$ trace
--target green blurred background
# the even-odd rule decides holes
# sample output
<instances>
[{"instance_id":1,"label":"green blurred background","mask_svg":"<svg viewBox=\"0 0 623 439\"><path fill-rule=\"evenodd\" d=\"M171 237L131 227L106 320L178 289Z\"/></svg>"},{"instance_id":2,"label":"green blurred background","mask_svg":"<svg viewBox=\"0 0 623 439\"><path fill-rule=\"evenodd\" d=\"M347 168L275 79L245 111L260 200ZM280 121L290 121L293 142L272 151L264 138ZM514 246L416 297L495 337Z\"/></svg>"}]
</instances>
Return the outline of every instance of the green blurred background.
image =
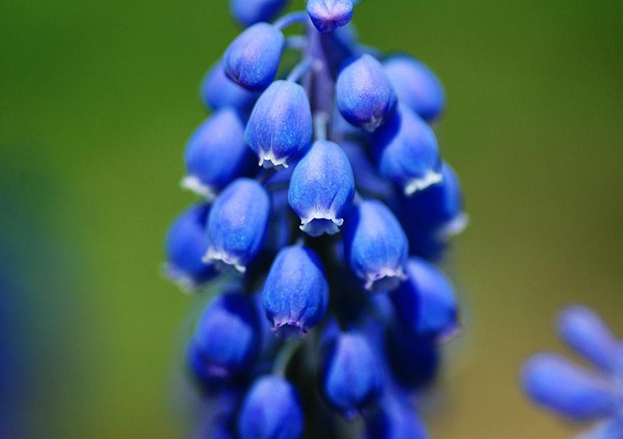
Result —
<instances>
[{"instance_id":1,"label":"green blurred background","mask_svg":"<svg viewBox=\"0 0 623 439\"><path fill-rule=\"evenodd\" d=\"M171 438L187 436L192 427L180 369L182 344L197 302L161 278L162 240L171 219L194 198L179 189L184 142L205 116L197 95L202 75L237 33L224 1L0 0L0 238L2 339L14 356L4 367L6 420L5 438ZM363 41L387 50L400 49L420 57L436 71L446 86L449 108L437 130L444 154L462 178L471 225L455 245L452 261L464 304L464 332L453 344L444 380L444 410L429 422L435 438L568 438L571 427L531 407L517 390L517 375L524 357L537 350L560 347L553 333L553 317L558 307L575 301L592 305L623 337L623 25L623 2L598 1L452 1L370 0L357 7L354 18Z\"/></svg>"}]
</instances>

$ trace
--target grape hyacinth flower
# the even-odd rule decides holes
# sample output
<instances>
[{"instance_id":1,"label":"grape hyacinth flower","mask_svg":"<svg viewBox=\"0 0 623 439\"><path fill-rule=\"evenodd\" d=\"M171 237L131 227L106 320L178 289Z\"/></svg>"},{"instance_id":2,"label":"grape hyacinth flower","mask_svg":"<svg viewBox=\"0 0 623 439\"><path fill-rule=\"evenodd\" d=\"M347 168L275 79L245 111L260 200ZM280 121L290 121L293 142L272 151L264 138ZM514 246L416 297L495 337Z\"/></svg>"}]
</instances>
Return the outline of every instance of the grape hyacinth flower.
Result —
<instances>
[{"instance_id":1,"label":"grape hyacinth flower","mask_svg":"<svg viewBox=\"0 0 623 439\"><path fill-rule=\"evenodd\" d=\"M526 395L537 404L565 418L580 421L598 421L592 429L579 435L576 439L615 439L623 437L623 340L617 340L597 314L589 308L581 306L570 306L560 312L557 324L558 334L563 342L591 365L591 369L584 368L557 354L551 353L541 353L533 356L524 365L521 376L521 382Z\"/></svg>"},{"instance_id":2,"label":"grape hyacinth flower","mask_svg":"<svg viewBox=\"0 0 623 439\"><path fill-rule=\"evenodd\" d=\"M166 241L167 275L206 298L207 304L188 342L186 362L206 401L224 401L218 412L202 416L200 436L246 439L299 439L305 437L352 437L358 423L345 425L340 419L361 421L367 439L424 439L429 435L411 397L432 384L439 371L443 344L458 328L457 297L450 281L437 265L446 251L446 242L464 218L462 196L456 175L442 160L430 121L437 121L446 102L440 83L429 69L408 55L388 56L360 43L351 23L357 0L307 0L306 9L276 16L289 5L287 0L230 0L230 11L237 22L248 27L233 40L202 81L201 98L210 115L191 137L185 152L186 175L182 184L200 196L200 202L183 213L172 225ZM429 251L429 242L435 242L435 252Z\"/></svg>"}]
</instances>

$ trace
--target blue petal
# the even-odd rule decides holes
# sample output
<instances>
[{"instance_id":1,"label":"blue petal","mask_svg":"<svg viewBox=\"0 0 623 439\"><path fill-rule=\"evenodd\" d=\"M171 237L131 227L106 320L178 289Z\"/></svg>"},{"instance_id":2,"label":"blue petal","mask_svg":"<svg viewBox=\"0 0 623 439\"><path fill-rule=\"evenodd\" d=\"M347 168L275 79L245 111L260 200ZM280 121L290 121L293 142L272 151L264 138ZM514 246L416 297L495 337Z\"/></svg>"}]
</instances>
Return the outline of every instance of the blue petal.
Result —
<instances>
[{"instance_id":1,"label":"blue petal","mask_svg":"<svg viewBox=\"0 0 623 439\"><path fill-rule=\"evenodd\" d=\"M428 439L429 436L425 425L415 410L404 397L392 395L383 399L382 403L377 413L366 421L366 439Z\"/></svg>"},{"instance_id":2,"label":"blue petal","mask_svg":"<svg viewBox=\"0 0 623 439\"><path fill-rule=\"evenodd\" d=\"M302 437L304 429L304 420L302 408L296 390L289 382L282 378L274 376L264 376L257 379L244 398L238 420L238 433L241 439L298 439Z\"/></svg>"},{"instance_id":3,"label":"blue petal","mask_svg":"<svg viewBox=\"0 0 623 439\"><path fill-rule=\"evenodd\" d=\"M284 46L285 39L281 31L268 23L257 23L243 31L231 44L226 51L224 57L224 69L227 76L234 82L251 91L259 91L268 87L275 77L277 72Z\"/></svg>"},{"instance_id":4,"label":"blue petal","mask_svg":"<svg viewBox=\"0 0 623 439\"><path fill-rule=\"evenodd\" d=\"M236 112L231 108L225 108L214 113L207 121L203 123L190 139L185 154L185 158L188 174L183 183L187 187L211 200L221 190L236 178L243 175L250 175L253 168L253 154L246 145L244 139L244 123Z\"/></svg>"},{"instance_id":5,"label":"blue petal","mask_svg":"<svg viewBox=\"0 0 623 439\"><path fill-rule=\"evenodd\" d=\"M206 374L218 378L227 378L245 369L253 359L257 351L259 339L259 325L256 312L251 301L245 295L238 293L227 293L216 298L206 309L202 315L195 334L194 341L203 360Z\"/></svg>"},{"instance_id":6,"label":"blue petal","mask_svg":"<svg viewBox=\"0 0 623 439\"><path fill-rule=\"evenodd\" d=\"M437 375L440 364L440 354L438 344L434 338L414 336L410 331L405 331L401 325L392 325L387 330L385 336L386 355L390 369L394 377L400 385L407 389L416 390L432 384Z\"/></svg>"},{"instance_id":7,"label":"blue petal","mask_svg":"<svg viewBox=\"0 0 623 439\"><path fill-rule=\"evenodd\" d=\"M407 279L391 292L391 296L396 312L402 323L419 336L442 337L447 336L455 332L457 325L457 306L456 299L452 285L443 273L431 263L419 258L412 258L407 262L406 269Z\"/></svg>"},{"instance_id":8,"label":"blue petal","mask_svg":"<svg viewBox=\"0 0 623 439\"><path fill-rule=\"evenodd\" d=\"M430 69L421 62L406 55L400 55L388 58L383 63L386 73L394 89L399 101L407 106L425 120L432 121L438 117L443 111L445 104L445 96L443 88L438 79Z\"/></svg>"},{"instance_id":9,"label":"blue petal","mask_svg":"<svg viewBox=\"0 0 623 439\"><path fill-rule=\"evenodd\" d=\"M571 348L601 369L607 372L611 372L615 368L615 364L617 352L617 341L608 328L597 314L589 308L581 306L571 306L561 311L558 317L557 326L558 332L563 341Z\"/></svg>"},{"instance_id":10,"label":"blue petal","mask_svg":"<svg viewBox=\"0 0 623 439\"><path fill-rule=\"evenodd\" d=\"M360 278L365 281L365 288L372 291L383 291L395 288L404 277L404 268L407 260L408 248L407 238L401 226L391 211L381 202L374 200L365 200L353 208L346 219L344 229L344 255L353 272Z\"/></svg>"},{"instance_id":11,"label":"blue petal","mask_svg":"<svg viewBox=\"0 0 623 439\"><path fill-rule=\"evenodd\" d=\"M368 194L377 198L388 198L393 196L394 192L392 183L386 179L380 176L376 167L370 160L366 152L366 146L361 142L350 140L345 140L340 143L351 164L357 189L359 191L364 194Z\"/></svg>"},{"instance_id":12,"label":"blue petal","mask_svg":"<svg viewBox=\"0 0 623 439\"><path fill-rule=\"evenodd\" d=\"M205 232L209 206L205 204L201 204L190 207L176 219L169 230L166 240L167 268L167 275L185 287L192 288L203 283L213 277L216 273L213 265L204 263L202 257L208 248L208 240Z\"/></svg>"},{"instance_id":13,"label":"blue petal","mask_svg":"<svg viewBox=\"0 0 623 439\"><path fill-rule=\"evenodd\" d=\"M306 8L312 22L318 31L323 32L330 32L349 23L352 17L353 11L353 4L352 0L308 0Z\"/></svg>"},{"instance_id":14,"label":"blue petal","mask_svg":"<svg viewBox=\"0 0 623 439\"><path fill-rule=\"evenodd\" d=\"M340 334L325 346L323 366L321 373L321 389L327 402L348 419L354 418L357 413L377 400L380 394L384 381L382 366L377 359L375 353L364 336L358 333L352 332Z\"/></svg>"},{"instance_id":15,"label":"blue petal","mask_svg":"<svg viewBox=\"0 0 623 439\"><path fill-rule=\"evenodd\" d=\"M623 420L617 419L609 419L604 421L600 422L588 431L584 432L584 433L574 437L574 439L619 439L623 438Z\"/></svg>"},{"instance_id":16,"label":"blue petal","mask_svg":"<svg viewBox=\"0 0 623 439\"><path fill-rule=\"evenodd\" d=\"M270 204L269 197L265 189L255 180L241 178L236 180L226 187L214 202L208 218L207 233L209 243L204 262L218 261L232 266L242 273L246 270L246 265L253 260L261 248L266 231L270 210Z\"/></svg>"},{"instance_id":17,"label":"blue petal","mask_svg":"<svg viewBox=\"0 0 623 439\"><path fill-rule=\"evenodd\" d=\"M260 22L267 22L273 20L285 6L288 2L288 0L230 0L230 10L235 19L241 24L248 26Z\"/></svg>"},{"instance_id":18,"label":"blue petal","mask_svg":"<svg viewBox=\"0 0 623 439\"><path fill-rule=\"evenodd\" d=\"M572 364L564 358L554 354L541 354L531 357L524 366L522 374L522 382L524 390L533 401L568 418L576 420L585 420L610 415L615 408L615 401L611 384L598 377L594 376Z\"/></svg>"},{"instance_id":19,"label":"blue petal","mask_svg":"<svg viewBox=\"0 0 623 439\"><path fill-rule=\"evenodd\" d=\"M217 110L226 107L232 107L238 111L244 113L250 112L260 93L255 92L251 92L240 86L228 78L225 73L222 62L219 62L207 73L202 83L201 90L201 95L205 106Z\"/></svg>"},{"instance_id":20,"label":"blue petal","mask_svg":"<svg viewBox=\"0 0 623 439\"><path fill-rule=\"evenodd\" d=\"M368 131L374 131L389 119L396 109L396 96L380 62L371 56L364 54L345 61L338 76L336 84L336 104L343 117L352 124Z\"/></svg>"},{"instance_id":21,"label":"blue petal","mask_svg":"<svg viewBox=\"0 0 623 439\"><path fill-rule=\"evenodd\" d=\"M293 82L278 80L273 83L259 98L253 110L246 128L245 138L248 145L255 151L259 158L259 165L267 167L275 166L287 168L291 160L295 160L307 151L311 143L312 133L312 115L309 101L303 87Z\"/></svg>"},{"instance_id":22,"label":"blue petal","mask_svg":"<svg viewBox=\"0 0 623 439\"><path fill-rule=\"evenodd\" d=\"M412 230L415 234L423 232L435 233L442 237L453 235L461 232L467 224L467 218L463 211L463 200L458 178L450 166L442 162L441 173L441 182L430 186L425 190L417 192L403 200L405 221L402 221L408 236Z\"/></svg>"},{"instance_id":23,"label":"blue petal","mask_svg":"<svg viewBox=\"0 0 623 439\"><path fill-rule=\"evenodd\" d=\"M294 170L290 183L288 194L289 203L292 208L301 219L301 230L312 236L318 236L324 233L333 234L338 232L340 227L343 223L343 214L351 207L355 189L353 171L347 157L338 144L328 141L317 141L300 161Z\"/></svg>"},{"instance_id":24,"label":"blue petal","mask_svg":"<svg viewBox=\"0 0 623 439\"><path fill-rule=\"evenodd\" d=\"M274 329L279 335L286 336L306 333L308 329L318 324L325 315L328 303L328 286L320 260L313 251L303 246L295 245L281 250L272 265L265 283L263 293L263 303L267 316L271 320Z\"/></svg>"},{"instance_id":25,"label":"blue petal","mask_svg":"<svg viewBox=\"0 0 623 439\"><path fill-rule=\"evenodd\" d=\"M406 195L410 195L431 185L441 181L441 161L436 139L432 130L423 120L404 105L400 105L399 109L394 117L374 133L373 140L374 153L381 173L401 187Z\"/></svg>"}]
</instances>

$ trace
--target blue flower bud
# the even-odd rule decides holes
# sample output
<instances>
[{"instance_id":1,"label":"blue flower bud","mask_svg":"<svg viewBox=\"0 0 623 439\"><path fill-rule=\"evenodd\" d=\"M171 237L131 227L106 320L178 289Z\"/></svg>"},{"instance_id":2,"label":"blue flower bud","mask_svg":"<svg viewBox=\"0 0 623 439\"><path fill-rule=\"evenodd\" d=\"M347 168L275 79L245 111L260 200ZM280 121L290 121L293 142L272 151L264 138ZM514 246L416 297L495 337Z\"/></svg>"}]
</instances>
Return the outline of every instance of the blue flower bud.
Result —
<instances>
[{"instance_id":1,"label":"blue flower bud","mask_svg":"<svg viewBox=\"0 0 623 439\"><path fill-rule=\"evenodd\" d=\"M400 102L406 105L426 121L432 121L438 117L443 111L445 104L445 96L443 88L438 79L430 69L424 63L405 55L401 55L387 58L383 63L386 73Z\"/></svg>"},{"instance_id":2,"label":"blue flower bud","mask_svg":"<svg viewBox=\"0 0 623 439\"><path fill-rule=\"evenodd\" d=\"M353 208L346 219L344 227L344 255L347 262L355 274L365 282L365 288L371 291L386 291L394 288L405 278L404 269L407 260L408 248L407 239L403 230L398 221L390 210L381 202L374 200L365 200Z\"/></svg>"},{"instance_id":3,"label":"blue flower bud","mask_svg":"<svg viewBox=\"0 0 623 439\"><path fill-rule=\"evenodd\" d=\"M617 345L617 341L608 328L596 313L587 307L581 306L571 306L560 312L557 323L558 332L563 341L571 348L601 369L606 372L612 372L615 367L615 363L618 349Z\"/></svg>"},{"instance_id":4,"label":"blue flower bud","mask_svg":"<svg viewBox=\"0 0 623 439\"><path fill-rule=\"evenodd\" d=\"M301 230L314 237L324 233L335 234L343 223L343 214L351 207L355 188L353 171L347 157L338 144L328 141L317 141L300 161L295 168L289 185L288 200L291 207L301 219Z\"/></svg>"},{"instance_id":5,"label":"blue flower bud","mask_svg":"<svg viewBox=\"0 0 623 439\"><path fill-rule=\"evenodd\" d=\"M201 260L208 247L208 241L205 233L209 207L205 204L200 204L189 208L177 218L170 228L166 240L166 250L167 260L166 273L172 279L180 283L183 287L192 288L203 283L217 273L213 265L206 264Z\"/></svg>"},{"instance_id":6,"label":"blue flower bud","mask_svg":"<svg viewBox=\"0 0 623 439\"><path fill-rule=\"evenodd\" d=\"M374 131L388 120L395 110L396 104L396 96L380 62L368 54L347 59L342 66L336 82L336 103L340 112L347 121L356 126L363 128L368 131Z\"/></svg>"},{"instance_id":7,"label":"blue flower bud","mask_svg":"<svg viewBox=\"0 0 623 439\"><path fill-rule=\"evenodd\" d=\"M241 439L298 439L302 437L304 430L304 419L302 409L296 389L285 379L274 376L263 376L256 380L244 398L237 423L238 427L238 434Z\"/></svg>"},{"instance_id":8,"label":"blue flower bud","mask_svg":"<svg viewBox=\"0 0 623 439\"><path fill-rule=\"evenodd\" d=\"M332 31L349 23L352 17L353 11L353 4L352 0L308 0L306 10L313 24L317 30L324 33Z\"/></svg>"},{"instance_id":9,"label":"blue flower bud","mask_svg":"<svg viewBox=\"0 0 623 439\"><path fill-rule=\"evenodd\" d=\"M355 332L340 334L325 346L323 365L320 376L321 390L328 403L348 419L352 419L366 407L377 400L380 395L384 382L384 378L382 366L377 359L377 355L373 350L364 336Z\"/></svg>"},{"instance_id":10,"label":"blue flower bud","mask_svg":"<svg viewBox=\"0 0 623 439\"><path fill-rule=\"evenodd\" d=\"M201 95L205 106L217 110L226 107L232 107L238 111L244 113L249 112L252 108L260 93L249 91L235 83L226 76L222 62L219 62L208 72L203 81L201 88Z\"/></svg>"},{"instance_id":11,"label":"blue flower bud","mask_svg":"<svg viewBox=\"0 0 623 439\"><path fill-rule=\"evenodd\" d=\"M572 364L564 358L554 354L538 354L527 361L522 373L522 381L523 387L528 396L538 404L556 412L561 415L574 420L585 420L612 414L615 407L615 399L611 384L600 377L594 376Z\"/></svg>"},{"instance_id":12,"label":"blue flower bud","mask_svg":"<svg viewBox=\"0 0 623 439\"><path fill-rule=\"evenodd\" d=\"M432 264L422 259L412 258L407 262L406 269L407 279L391 292L391 296L397 315L404 325L408 327L415 335L432 337L447 336L455 332L457 325L457 307L456 298L452 286L444 274Z\"/></svg>"},{"instance_id":13,"label":"blue flower bud","mask_svg":"<svg viewBox=\"0 0 623 439\"><path fill-rule=\"evenodd\" d=\"M300 155L304 154L310 146L312 137L312 116L309 100L302 86L291 81L278 80L271 84L269 88L260 96L253 110L247 125L245 136L246 142L259 156L259 166L270 167L274 166L287 168L290 161L298 159Z\"/></svg>"},{"instance_id":14,"label":"blue flower bud","mask_svg":"<svg viewBox=\"0 0 623 439\"><path fill-rule=\"evenodd\" d=\"M318 324L325 315L328 303L328 286L320 260L311 249L298 245L281 249L272 265L264 285L263 296L263 303L266 314L271 321L275 332L282 336L296 335L306 333L308 329Z\"/></svg>"},{"instance_id":15,"label":"blue flower bud","mask_svg":"<svg viewBox=\"0 0 623 439\"><path fill-rule=\"evenodd\" d=\"M392 395L383 399L378 411L366 421L366 439L428 439L429 435L423 422L406 398L401 395Z\"/></svg>"},{"instance_id":16,"label":"blue flower bud","mask_svg":"<svg viewBox=\"0 0 623 439\"><path fill-rule=\"evenodd\" d=\"M226 108L216 112L198 128L189 141L185 154L185 158L188 174L183 182L184 186L209 199L213 199L216 194L237 177L250 174L253 168L253 154L246 145L244 141L244 123L236 112L231 108Z\"/></svg>"},{"instance_id":17,"label":"blue flower bud","mask_svg":"<svg viewBox=\"0 0 623 439\"><path fill-rule=\"evenodd\" d=\"M373 140L374 153L381 173L401 187L406 195L410 195L431 185L441 181L441 161L436 138L432 130L423 120L404 105L400 105L396 115L374 133Z\"/></svg>"},{"instance_id":18,"label":"blue flower bud","mask_svg":"<svg viewBox=\"0 0 623 439\"><path fill-rule=\"evenodd\" d=\"M260 22L268 22L273 20L285 6L288 2L288 0L230 0L230 10L235 19L241 24L247 26Z\"/></svg>"},{"instance_id":19,"label":"blue flower bud","mask_svg":"<svg viewBox=\"0 0 623 439\"><path fill-rule=\"evenodd\" d=\"M207 225L208 248L203 260L207 262L218 261L232 266L240 272L244 272L248 263L252 261L259 251L263 242L270 212L270 204L269 197L265 189L255 180L241 178L236 180L224 189L215 201L210 212Z\"/></svg>"},{"instance_id":20,"label":"blue flower bud","mask_svg":"<svg viewBox=\"0 0 623 439\"><path fill-rule=\"evenodd\" d=\"M441 182L430 186L425 190L416 192L404 200L404 205L405 220L403 224L409 236L410 231L435 233L443 237L460 233L467 224L467 217L463 212L463 204L462 195L457 176L448 164L442 162L441 173Z\"/></svg>"},{"instance_id":21,"label":"blue flower bud","mask_svg":"<svg viewBox=\"0 0 623 439\"><path fill-rule=\"evenodd\" d=\"M227 76L234 82L251 91L260 91L269 86L275 77L277 72L285 42L284 36L279 29L267 23L262 22L249 27L238 36L227 49L224 56L224 69Z\"/></svg>"},{"instance_id":22,"label":"blue flower bud","mask_svg":"<svg viewBox=\"0 0 623 439\"><path fill-rule=\"evenodd\" d=\"M416 390L431 384L437 376L440 364L440 355L439 348L435 339L424 337L415 336L398 325L392 325L387 330L385 336L386 357L393 376L402 387L412 390Z\"/></svg>"},{"instance_id":23,"label":"blue flower bud","mask_svg":"<svg viewBox=\"0 0 623 439\"><path fill-rule=\"evenodd\" d=\"M205 375L220 378L228 378L245 369L253 359L257 351L259 339L259 324L256 311L251 300L241 293L226 293L213 300L202 314L195 334L194 341L203 364Z\"/></svg>"}]
</instances>

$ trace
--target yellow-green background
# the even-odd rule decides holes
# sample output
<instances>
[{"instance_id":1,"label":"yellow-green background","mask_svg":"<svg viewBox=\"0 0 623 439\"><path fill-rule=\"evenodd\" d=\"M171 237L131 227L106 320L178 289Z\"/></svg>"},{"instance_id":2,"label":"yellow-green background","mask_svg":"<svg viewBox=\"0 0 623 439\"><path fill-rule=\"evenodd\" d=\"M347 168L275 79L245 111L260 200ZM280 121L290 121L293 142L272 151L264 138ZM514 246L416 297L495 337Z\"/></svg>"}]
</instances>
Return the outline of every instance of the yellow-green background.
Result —
<instances>
[{"instance_id":1,"label":"yellow-green background","mask_svg":"<svg viewBox=\"0 0 623 439\"><path fill-rule=\"evenodd\" d=\"M10 392L2 400L13 413L11 422L31 438L173 438L186 436L192 428L178 370L181 348L195 301L161 278L162 242L169 221L194 198L179 189L184 142L205 116L197 96L202 75L237 33L224 1L0 0L0 244L3 268L19 286L2 291L12 323L2 336L19 359ZM576 301L594 306L621 337L623 330L623 3L603 1L451 1L369 0L357 7L354 18L364 42L385 49L400 49L418 56L436 70L446 87L449 108L437 130L443 153L462 178L471 225L457 243L452 259L464 306L464 332L454 346L444 385L446 409L430 423L435 438L524 439L569 437L568 427L529 406L518 391L516 379L522 360L536 349L559 348L551 325L557 307Z\"/></svg>"}]
</instances>

